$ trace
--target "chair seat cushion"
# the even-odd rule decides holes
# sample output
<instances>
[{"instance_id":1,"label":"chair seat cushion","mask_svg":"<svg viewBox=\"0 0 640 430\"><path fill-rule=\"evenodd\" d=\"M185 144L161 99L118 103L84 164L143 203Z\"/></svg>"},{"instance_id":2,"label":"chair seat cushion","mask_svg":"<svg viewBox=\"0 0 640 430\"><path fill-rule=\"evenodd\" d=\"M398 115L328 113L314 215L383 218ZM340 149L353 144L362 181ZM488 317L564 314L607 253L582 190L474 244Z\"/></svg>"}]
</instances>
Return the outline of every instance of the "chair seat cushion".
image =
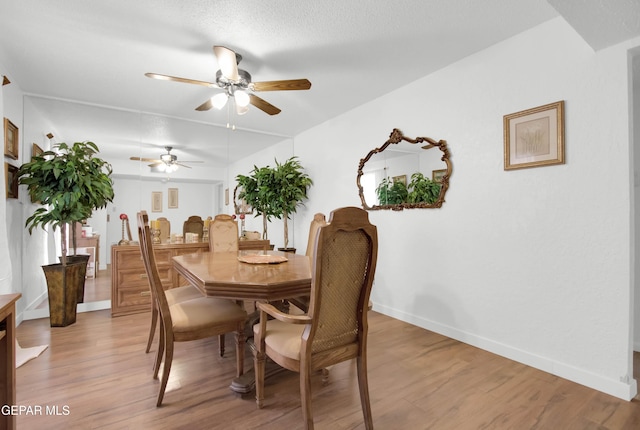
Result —
<instances>
[{"instance_id":1,"label":"chair seat cushion","mask_svg":"<svg viewBox=\"0 0 640 430\"><path fill-rule=\"evenodd\" d=\"M269 320L266 325L266 332L264 337L267 347L277 352L281 355L294 360L300 360L301 337L306 325L304 324L296 324L286 323L276 320ZM254 333L257 333L259 323L254 326Z\"/></svg>"},{"instance_id":2,"label":"chair seat cushion","mask_svg":"<svg viewBox=\"0 0 640 430\"><path fill-rule=\"evenodd\" d=\"M165 290L165 296L167 300L169 306L178 303L188 300L204 297L202 293L197 289L192 286L189 285L185 286Z\"/></svg>"},{"instance_id":3,"label":"chair seat cushion","mask_svg":"<svg viewBox=\"0 0 640 430\"><path fill-rule=\"evenodd\" d=\"M234 302L228 299L221 299L201 296L202 297L174 304L168 309L170 309L174 332L182 332L208 328L220 324L237 321L244 321L247 317L247 312Z\"/></svg>"}]
</instances>

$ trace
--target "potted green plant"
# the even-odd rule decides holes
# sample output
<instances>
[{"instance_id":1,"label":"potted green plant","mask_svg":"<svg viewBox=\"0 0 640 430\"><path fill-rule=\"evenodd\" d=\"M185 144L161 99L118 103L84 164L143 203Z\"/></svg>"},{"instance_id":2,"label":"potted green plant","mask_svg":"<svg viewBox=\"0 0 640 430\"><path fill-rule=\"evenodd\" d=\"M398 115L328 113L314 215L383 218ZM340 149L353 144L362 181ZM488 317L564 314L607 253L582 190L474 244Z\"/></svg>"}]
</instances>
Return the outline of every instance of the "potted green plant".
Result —
<instances>
[{"instance_id":1,"label":"potted green plant","mask_svg":"<svg viewBox=\"0 0 640 430\"><path fill-rule=\"evenodd\" d=\"M249 175L237 175L236 180L238 184L238 198L244 201L256 211L256 216L262 216L263 220L263 232L262 239L267 240L267 227L268 223L275 214L271 204L274 199L275 192L274 185L274 169L268 166L257 168L256 165Z\"/></svg>"},{"instance_id":2,"label":"potted green plant","mask_svg":"<svg viewBox=\"0 0 640 430\"><path fill-rule=\"evenodd\" d=\"M303 170L303 168L295 155L281 164L275 159L276 165L274 172L274 177L273 188L275 191L272 196L271 206L276 217L283 220L284 224L284 248L278 249L290 252L295 252L295 248L289 248L288 243L288 225L287 221L290 215L296 212L298 206L302 204L303 200L307 200L307 190L313 183L310 177Z\"/></svg>"},{"instance_id":3,"label":"potted green plant","mask_svg":"<svg viewBox=\"0 0 640 430\"><path fill-rule=\"evenodd\" d=\"M51 326L66 326L75 322L79 288L84 286L83 264L86 272L86 263L69 262L67 256L67 226L89 218L94 210L105 207L114 198L111 164L95 156L100 151L94 142L84 141L69 145L60 142L50 150L34 156L31 161L20 166L18 173L19 183L27 186L31 200L42 203L25 222L30 234L36 226L45 229L48 226L61 229L61 262L43 266L48 288ZM72 236L74 250L77 249L74 234Z\"/></svg>"},{"instance_id":4,"label":"potted green plant","mask_svg":"<svg viewBox=\"0 0 640 430\"><path fill-rule=\"evenodd\" d=\"M409 189L407 200L410 203L420 203L418 202L434 203L438 198L440 194L441 186L440 184L426 177L421 172L416 172L411 175L411 180L408 187Z\"/></svg>"},{"instance_id":5,"label":"potted green plant","mask_svg":"<svg viewBox=\"0 0 640 430\"><path fill-rule=\"evenodd\" d=\"M376 193L380 205L389 205L400 204L406 201L408 196L408 191L404 182L397 181L393 181L388 177L383 179L376 189Z\"/></svg>"}]
</instances>

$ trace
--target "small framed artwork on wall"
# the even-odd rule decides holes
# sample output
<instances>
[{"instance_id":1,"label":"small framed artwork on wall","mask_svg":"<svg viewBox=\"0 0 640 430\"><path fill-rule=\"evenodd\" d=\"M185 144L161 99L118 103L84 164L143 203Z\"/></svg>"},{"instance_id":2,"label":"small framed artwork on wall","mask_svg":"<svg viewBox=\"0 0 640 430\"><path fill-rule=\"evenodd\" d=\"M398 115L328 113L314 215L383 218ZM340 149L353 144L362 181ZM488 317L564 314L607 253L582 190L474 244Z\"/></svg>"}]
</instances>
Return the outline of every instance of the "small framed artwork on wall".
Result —
<instances>
[{"instance_id":1,"label":"small framed artwork on wall","mask_svg":"<svg viewBox=\"0 0 640 430\"><path fill-rule=\"evenodd\" d=\"M178 208L178 188L169 188L168 191L168 208Z\"/></svg>"},{"instance_id":2,"label":"small framed artwork on wall","mask_svg":"<svg viewBox=\"0 0 640 430\"><path fill-rule=\"evenodd\" d=\"M393 183L398 182L403 183L406 187L407 183L407 175L400 175L392 177L392 181Z\"/></svg>"},{"instance_id":3,"label":"small framed artwork on wall","mask_svg":"<svg viewBox=\"0 0 640 430\"><path fill-rule=\"evenodd\" d=\"M560 101L504 116L504 170L509 170L559 164L564 164L564 101Z\"/></svg>"},{"instance_id":4,"label":"small framed artwork on wall","mask_svg":"<svg viewBox=\"0 0 640 430\"><path fill-rule=\"evenodd\" d=\"M6 190L6 198L8 199L12 198L17 199L18 197L18 167L17 167L5 162L5 168Z\"/></svg>"},{"instance_id":5,"label":"small framed artwork on wall","mask_svg":"<svg viewBox=\"0 0 640 430\"><path fill-rule=\"evenodd\" d=\"M162 192L152 192L152 212L162 212Z\"/></svg>"},{"instance_id":6,"label":"small framed artwork on wall","mask_svg":"<svg viewBox=\"0 0 640 430\"><path fill-rule=\"evenodd\" d=\"M442 182L442 177L446 174L447 170L448 169L439 169L437 170L432 170L432 181L435 182Z\"/></svg>"},{"instance_id":7,"label":"small framed artwork on wall","mask_svg":"<svg viewBox=\"0 0 640 430\"><path fill-rule=\"evenodd\" d=\"M8 118L4 118L4 155L13 159L18 159L19 155L19 142L18 127L13 124Z\"/></svg>"}]
</instances>

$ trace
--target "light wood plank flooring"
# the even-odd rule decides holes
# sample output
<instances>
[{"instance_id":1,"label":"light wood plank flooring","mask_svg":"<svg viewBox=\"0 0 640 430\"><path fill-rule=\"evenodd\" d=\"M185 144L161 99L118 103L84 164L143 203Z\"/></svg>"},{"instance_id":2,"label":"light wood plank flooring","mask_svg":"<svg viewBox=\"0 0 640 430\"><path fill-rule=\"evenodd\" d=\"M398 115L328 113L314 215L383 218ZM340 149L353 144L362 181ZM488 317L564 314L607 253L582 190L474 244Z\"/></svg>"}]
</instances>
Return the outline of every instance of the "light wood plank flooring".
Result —
<instances>
[{"instance_id":1,"label":"light wood plank flooring","mask_svg":"<svg viewBox=\"0 0 640 430\"><path fill-rule=\"evenodd\" d=\"M301 416L297 373L283 373L266 384L265 409L257 410L253 397L240 398L227 389L235 369L234 349L229 338L226 357L218 357L216 339L178 344L163 407L155 408L158 382L152 379L153 353L144 354L149 318L148 314L111 318L108 310L78 314L77 324L64 328L50 328L47 319L24 321L16 331L22 347L49 344L49 348L38 358L17 369L17 400L19 405L43 407L43 415L23 415L18 418L18 429L301 429ZM640 429L640 399L627 402L371 311L369 345L369 381L375 429L609 429ZM363 429L354 363L348 362L331 368L331 383L323 388L318 374L312 388L316 429ZM60 415L44 415L47 406L58 407ZM247 370L253 364L247 353Z\"/></svg>"}]
</instances>

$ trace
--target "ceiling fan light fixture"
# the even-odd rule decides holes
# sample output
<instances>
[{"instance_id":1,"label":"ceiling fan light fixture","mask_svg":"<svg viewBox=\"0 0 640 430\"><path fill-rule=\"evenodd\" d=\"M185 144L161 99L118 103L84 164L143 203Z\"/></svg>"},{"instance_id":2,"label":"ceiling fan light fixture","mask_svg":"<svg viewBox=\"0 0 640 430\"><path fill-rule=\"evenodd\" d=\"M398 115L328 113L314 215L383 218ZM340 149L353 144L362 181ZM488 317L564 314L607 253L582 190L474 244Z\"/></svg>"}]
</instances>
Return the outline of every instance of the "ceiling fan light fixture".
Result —
<instances>
[{"instance_id":1,"label":"ceiling fan light fixture","mask_svg":"<svg viewBox=\"0 0 640 430\"><path fill-rule=\"evenodd\" d=\"M221 93L214 95L211 99L211 100L213 107L219 110L223 108L227 102L228 97L226 93Z\"/></svg>"},{"instance_id":2,"label":"ceiling fan light fixture","mask_svg":"<svg viewBox=\"0 0 640 430\"><path fill-rule=\"evenodd\" d=\"M236 104L236 112L238 115L242 115L246 114L249 110L249 106L242 106L237 103Z\"/></svg>"},{"instance_id":3,"label":"ceiling fan light fixture","mask_svg":"<svg viewBox=\"0 0 640 430\"><path fill-rule=\"evenodd\" d=\"M248 94L245 91L241 90L235 90L234 95L236 103L239 107L243 107L243 108L248 106L250 102L250 98Z\"/></svg>"}]
</instances>

